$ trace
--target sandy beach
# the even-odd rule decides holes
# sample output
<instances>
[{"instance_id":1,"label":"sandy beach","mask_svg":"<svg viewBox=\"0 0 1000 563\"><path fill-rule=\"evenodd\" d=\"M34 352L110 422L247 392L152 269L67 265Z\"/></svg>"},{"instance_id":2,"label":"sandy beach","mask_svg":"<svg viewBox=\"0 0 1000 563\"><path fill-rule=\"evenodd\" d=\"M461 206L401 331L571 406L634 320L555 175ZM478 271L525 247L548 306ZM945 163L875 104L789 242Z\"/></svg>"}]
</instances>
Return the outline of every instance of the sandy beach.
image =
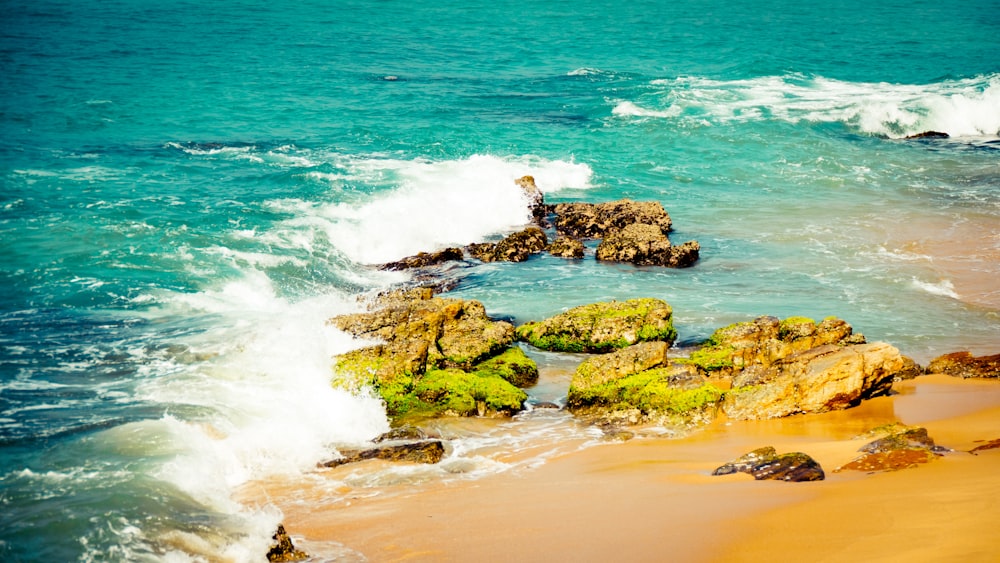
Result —
<instances>
[{"instance_id":1,"label":"sandy beach","mask_svg":"<svg viewBox=\"0 0 1000 563\"><path fill-rule=\"evenodd\" d=\"M811 560L922 561L995 560L1000 554L993 521L1000 513L1000 449L966 453L979 444L1000 437L1000 382L965 380L935 375L897 384L894 396L873 399L846 411L757 422L717 421L704 430L680 439L644 438L592 447L555 458L536 468L500 474L476 480L425 484L389 494L356 498L333 506L323 502L323 488L314 484L259 483L245 491L251 495L265 494L284 511L286 528L306 547L335 541L369 561L552 561L755 561L807 557ZM864 442L853 437L873 427L895 421L924 426L937 443L956 450L920 467L888 473L833 472L835 468L853 459ZM784 451L804 451L816 459L828 473L825 481L804 483L756 481L746 474L711 477L713 468L765 444Z\"/></svg>"}]
</instances>

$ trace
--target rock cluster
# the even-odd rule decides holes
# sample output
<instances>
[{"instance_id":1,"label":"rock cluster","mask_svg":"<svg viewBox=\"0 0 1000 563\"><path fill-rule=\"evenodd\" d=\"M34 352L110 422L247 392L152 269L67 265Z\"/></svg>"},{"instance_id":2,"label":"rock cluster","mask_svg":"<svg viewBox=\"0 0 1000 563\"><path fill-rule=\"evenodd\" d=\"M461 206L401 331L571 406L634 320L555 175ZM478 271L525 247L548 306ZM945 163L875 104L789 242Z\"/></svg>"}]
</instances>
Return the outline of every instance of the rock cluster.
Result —
<instances>
[{"instance_id":1,"label":"rock cluster","mask_svg":"<svg viewBox=\"0 0 1000 563\"><path fill-rule=\"evenodd\" d=\"M626 262L642 266L689 267L699 259L700 246L695 240L673 247L667 235L672 229L671 217L659 202L636 202L625 199L606 203L567 203L547 206L532 176L524 176L514 181L525 193L533 225L509 235L497 242L474 243L463 248L449 248L434 252L425 252L394 262L381 265L381 269L394 270L431 267L448 261L464 260L467 252L472 258L485 262L509 261L523 262L533 255L545 251L557 257L579 259L585 256L584 240L603 239L596 249L596 259L602 261ZM548 216L554 213L557 236L550 245L544 229L550 227Z\"/></svg>"},{"instance_id":2,"label":"rock cluster","mask_svg":"<svg viewBox=\"0 0 1000 563\"><path fill-rule=\"evenodd\" d=\"M625 347L639 342L650 341L662 341L672 344L677 335L672 323L672 309L666 302L657 299L646 298L590 304L573 308L563 313L539 322L528 322L517 328L516 333L519 339L543 350L597 353Z\"/></svg>"},{"instance_id":3,"label":"rock cluster","mask_svg":"<svg viewBox=\"0 0 1000 563\"><path fill-rule=\"evenodd\" d=\"M386 444L370 448L358 450L341 450L341 457L320 464L325 467L335 467L346 464L373 459L378 459L387 461L432 464L438 463L444 456L445 449L442 440L420 440Z\"/></svg>"},{"instance_id":4,"label":"rock cluster","mask_svg":"<svg viewBox=\"0 0 1000 563\"><path fill-rule=\"evenodd\" d=\"M926 429L922 427L914 427L894 423L873 429L859 438L869 439L875 437L876 439L867 443L858 450L863 454L833 471L853 470L869 472L880 471L891 471L913 467L930 461L948 449L936 446L933 439L929 437Z\"/></svg>"},{"instance_id":5,"label":"rock cluster","mask_svg":"<svg viewBox=\"0 0 1000 563\"><path fill-rule=\"evenodd\" d=\"M509 322L489 320L482 304L476 301L434 297L429 288L390 293L377 299L369 312L340 316L329 320L333 325L357 337L377 343L336 357L334 385L353 390L371 387L383 398L390 415L397 416L410 413L467 415L508 414L522 410L526 395L516 384L530 384L537 375L537 367L519 348L511 346L514 341L514 328Z\"/></svg>"}]
</instances>

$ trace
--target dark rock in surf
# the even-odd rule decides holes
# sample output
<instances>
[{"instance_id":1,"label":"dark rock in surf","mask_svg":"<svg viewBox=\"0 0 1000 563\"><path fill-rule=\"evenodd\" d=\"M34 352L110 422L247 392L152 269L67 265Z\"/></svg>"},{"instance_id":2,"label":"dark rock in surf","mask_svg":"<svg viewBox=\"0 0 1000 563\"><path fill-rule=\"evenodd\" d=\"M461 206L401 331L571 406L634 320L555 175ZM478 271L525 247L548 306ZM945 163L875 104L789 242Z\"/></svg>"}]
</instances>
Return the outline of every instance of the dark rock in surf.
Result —
<instances>
[{"instance_id":1,"label":"dark rock in surf","mask_svg":"<svg viewBox=\"0 0 1000 563\"><path fill-rule=\"evenodd\" d=\"M276 532L271 538L276 541L270 548L266 555L268 561L272 563L279 563L301 561L310 558L308 554L296 548L293 544L283 525L279 524Z\"/></svg>"},{"instance_id":2,"label":"dark rock in surf","mask_svg":"<svg viewBox=\"0 0 1000 563\"><path fill-rule=\"evenodd\" d=\"M713 471L713 475L726 475L741 472L752 475L756 480L777 480L793 482L825 480L825 474L819 463L805 453L797 452L781 454L777 454L775 448L769 446L754 450L734 460L719 467Z\"/></svg>"},{"instance_id":3,"label":"dark rock in surf","mask_svg":"<svg viewBox=\"0 0 1000 563\"><path fill-rule=\"evenodd\" d=\"M531 213L533 222L542 227L547 226L547 209L544 203L543 194L536 184L533 176L527 175L515 180L515 182L525 193L529 201L529 209Z\"/></svg>"},{"instance_id":4,"label":"dark rock in surf","mask_svg":"<svg viewBox=\"0 0 1000 563\"><path fill-rule=\"evenodd\" d=\"M346 450L341 452L342 457L322 463L322 466L331 468L346 464L375 459L397 462L404 462L428 464L436 464L443 458L445 450L442 440L426 440L423 441L384 445L373 448L361 450Z\"/></svg>"},{"instance_id":5,"label":"dark rock in surf","mask_svg":"<svg viewBox=\"0 0 1000 563\"><path fill-rule=\"evenodd\" d=\"M956 377L967 378L1000 378L1000 354L975 357L968 351L960 351L940 356L931 361L926 368L926 373L940 373Z\"/></svg>"},{"instance_id":6,"label":"dark rock in surf","mask_svg":"<svg viewBox=\"0 0 1000 563\"><path fill-rule=\"evenodd\" d=\"M946 139L951 137L948 133L936 131L927 131L905 137L906 140L923 139Z\"/></svg>"},{"instance_id":7,"label":"dark rock in surf","mask_svg":"<svg viewBox=\"0 0 1000 563\"><path fill-rule=\"evenodd\" d=\"M436 265L450 261L462 261L465 257L462 248L452 247L440 251L432 252L421 252L416 255L404 258L398 261L384 264L379 269L393 271L406 269L423 268Z\"/></svg>"},{"instance_id":8,"label":"dark rock in surf","mask_svg":"<svg viewBox=\"0 0 1000 563\"><path fill-rule=\"evenodd\" d=\"M506 237L498 243L478 243L470 245L467 248L474 257L484 262L495 262L499 261L522 262L528 259L531 255L541 252L547 247L548 243L545 233L540 228L532 226Z\"/></svg>"}]
</instances>

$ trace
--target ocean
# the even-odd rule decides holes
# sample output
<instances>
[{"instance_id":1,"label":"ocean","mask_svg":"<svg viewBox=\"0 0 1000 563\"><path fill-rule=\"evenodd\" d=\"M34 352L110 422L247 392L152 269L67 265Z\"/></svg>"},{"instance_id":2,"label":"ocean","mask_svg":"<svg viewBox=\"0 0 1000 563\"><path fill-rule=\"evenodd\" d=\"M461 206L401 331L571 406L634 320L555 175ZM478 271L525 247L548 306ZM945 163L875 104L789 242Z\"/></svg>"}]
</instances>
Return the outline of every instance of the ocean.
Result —
<instances>
[{"instance_id":1,"label":"ocean","mask_svg":"<svg viewBox=\"0 0 1000 563\"><path fill-rule=\"evenodd\" d=\"M514 178L532 174L548 203L626 199L661 201L674 221L673 243L699 240L702 259L691 269L664 269L537 256L524 263L459 264L448 269L456 297L481 300L490 315L523 323L594 301L657 296L673 305L680 345L697 344L718 327L762 315L840 316L871 341L886 340L922 364L947 351L999 352L1000 342L1000 1L588 1L421 2L321 0L255 2L4 0L0 8L0 560L13 561L261 561L282 513L265 499L246 499L253 481L323 479L315 467L339 444L361 443L390 428L380 401L331 388L331 356L360 345L324 322L331 316L360 310L359 297L412 281L412 273L380 271L376 265L424 251L494 239L521 228L530 218ZM566 414L529 414L459 433L442 468L363 473L330 489L358 495L389 483L420 483L529 469L570 440L591 436ZM538 399L558 400L566 391L557 384L529 391ZM534 451L525 463L506 462L496 451ZM572 359L539 353L543 366L562 366ZM948 139L905 139L926 130L947 133Z\"/></svg>"}]
</instances>

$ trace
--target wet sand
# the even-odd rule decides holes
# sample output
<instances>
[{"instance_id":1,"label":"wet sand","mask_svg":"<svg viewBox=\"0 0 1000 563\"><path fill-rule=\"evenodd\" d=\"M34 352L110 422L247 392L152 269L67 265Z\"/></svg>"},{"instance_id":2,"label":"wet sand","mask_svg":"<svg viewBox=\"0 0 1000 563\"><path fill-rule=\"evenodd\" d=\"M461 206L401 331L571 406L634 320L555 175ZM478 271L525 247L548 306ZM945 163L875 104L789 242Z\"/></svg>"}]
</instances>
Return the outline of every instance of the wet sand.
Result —
<instances>
[{"instance_id":1,"label":"wet sand","mask_svg":"<svg viewBox=\"0 0 1000 563\"><path fill-rule=\"evenodd\" d=\"M939 445L969 451L982 441L1000 438L1000 382L961 380L938 375L898 384L898 395L875 399L847 411L755 422L719 422L684 439L645 438L599 446L560 456L539 467L458 482L423 484L395 494L353 499L350 503L324 504L322 486L259 483L254 495L264 493L284 512L286 528L307 547L333 541L363 555L367 561L552 561L759 561L783 559L891 561L999 560L1000 546L994 531L1000 508L1000 448L974 455L958 450L917 468L887 473L832 472L834 468L852 459L864 441L851 438L875 426L896 420L925 426ZM750 450L770 444L780 451L806 451L828 472L826 481L808 483L758 482L743 474L712 478L712 469ZM337 560L362 560L348 555Z\"/></svg>"}]
</instances>

